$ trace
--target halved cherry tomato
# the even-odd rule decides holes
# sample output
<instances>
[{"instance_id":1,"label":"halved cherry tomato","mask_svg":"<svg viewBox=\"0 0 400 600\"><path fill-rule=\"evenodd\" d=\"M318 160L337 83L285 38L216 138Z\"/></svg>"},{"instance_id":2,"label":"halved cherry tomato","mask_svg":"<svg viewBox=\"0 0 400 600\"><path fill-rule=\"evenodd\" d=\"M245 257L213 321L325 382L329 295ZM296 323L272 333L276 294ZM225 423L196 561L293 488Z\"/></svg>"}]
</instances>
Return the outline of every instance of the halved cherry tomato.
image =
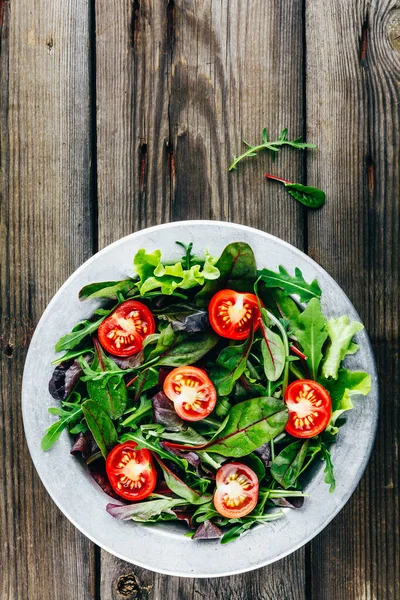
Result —
<instances>
[{"instance_id":1,"label":"halved cherry tomato","mask_svg":"<svg viewBox=\"0 0 400 600\"><path fill-rule=\"evenodd\" d=\"M229 289L224 289L215 294L211 300L209 306L209 319L213 329L218 334L223 337L236 340L241 340L247 338L251 327L253 326L254 330L258 329L260 316L257 299L256 295L249 293L239 293Z\"/></svg>"},{"instance_id":2,"label":"halved cherry tomato","mask_svg":"<svg viewBox=\"0 0 400 600\"><path fill-rule=\"evenodd\" d=\"M213 500L216 510L222 515L229 518L238 518L246 515L254 509L258 500L258 492L259 484L257 476L254 471L244 464L238 463L229 463L224 465L217 471L216 478L216 489Z\"/></svg>"},{"instance_id":3,"label":"halved cherry tomato","mask_svg":"<svg viewBox=\"0 0 400 600\"><path fill-rule=\"evenodd\" d=\"M331 399L327 390L320 384L312 380L296 380L287 387L284 396L285 401L289 410L289 418L285 429L290 435L300 438L309 438L317 435L323 431L327 426L330 420L331 412Z\"/></svg>"},{"instance_id":4,"label":"halved cherry tomato","mask_svg":"<svg viewBox=\"0 0 400 600\"><path fill-rule=\"evenodd\" d=\"M157 475L151 454L147 449L136 450L137 445L134 441L116 445L106 458L106 470L108 478L113 489L120 496L128 500L140 500L145 498L153 492L156 485Z\"/></svg>"},{"instance_id":5,"label":"halved cherry tomato","mask_svg":"<svg viewBox=\"0 0 400 600\"><path fill-rule=\"evenodd\" d=\"M144 338L155 332L155 322L151 311L142 303L132 300L127 300L119 305L110 316L107 317L100 325L98 331L98 338L103 348L112 355L119 356L130 356L136 353L141 349Z\"/></svg>"},{"instance_id":6,"label":"halved cherry tomato","mask_svg":"<svg viewBox=\"0 0 400 600\"><path fill-rule=\"evenodd\" d=\"M209 415L215 407L217 396L214 385L203 370L193 366L185 366L173 369L167 376L164 382L163 389L168 398L173 401L175 410L182 419L190 421L197 421L202 419Z\"/></svg>"}]
</instances>

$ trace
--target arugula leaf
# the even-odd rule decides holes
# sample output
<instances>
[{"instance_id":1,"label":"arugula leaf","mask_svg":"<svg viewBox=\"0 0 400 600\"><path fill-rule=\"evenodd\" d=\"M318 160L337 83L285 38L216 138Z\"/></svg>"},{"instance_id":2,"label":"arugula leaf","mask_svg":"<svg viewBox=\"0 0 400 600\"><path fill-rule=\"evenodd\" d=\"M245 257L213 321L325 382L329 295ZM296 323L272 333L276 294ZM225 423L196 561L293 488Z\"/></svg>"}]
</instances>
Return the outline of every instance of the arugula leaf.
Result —
<instances>
[{"instance_id":1,"label":"arugula leaf","mask_svg":"<svg viewBox=\"0 0 400 600\"><path fill-rule=\"evenodd\" d=\"M72 332L61 337L54 348L56 352L71 350L77 346L83 339L92 334L97 330L99 326L104 320L114 309L110 309L109 311L105 311L105 314L100 319L93 321L86 320L79 323L73 328Z\"/></svg>"},{"instance_id":2,"label":"arugula leaf","mask_svg":"<svg viewBox=\"0 0 400 600\"><path fill-rule=\"evenodd\" d=\"M119 441L121 443L128 441L135 441L138 445L138 449L145 448L152 451L152 452L165 459L171 460L184 470L186 470L187 466L187 461L178 457L161 447L159 443L155 441L146 440L143 435L138 431L127 433L122 435Z\"/></svg>"},{"instance_id":3,"label":"arugula leaf","mask_svg":"<svg viewBox=\"0 0 400 600\"><path fill-rule=\"evenodd\" d=\"M299 318L299 327L295 332L298 341L304 353L307 357L307 363L310 373L311 379L317 380L319 366L323 356L322 352L322 348L327 338L327 334L325 330L325 319L321 311L319 300L316 298L311 299L306 308L301 314Z\"/></svg>"},{"instance_id":4,"label":"arugula leaf","mask_svg":"<svg viewBox=\"0 0 400 600\"><path fill-rule=\"evenodd\" d=\"M284 343L279 335L273 331L265 324L269 322L267 313L265 309L261 307L260 312L262 317L260 321L260 324L263 337L261 344L261 348L264 370L267 380L274 382L278 380L282 374L285 366L286 354Z\"/></svg>"},{"instance_id":5,"label":"arugula leaf","mask_svg":"<svg viewBox=\"0 0 400 600\"><path fill-rule=\"evenodd\" d=\"M185 267L185 269L189 270L191 268L194 258L192 254L193 244L193 242L191 242L187 245L182 242L176 240L176 244L180 246L184 249L185 253L181 260Z\"/></svg>"},{"instance_id":6,"label":"arugula leaf","mask_svg":"<svg viewBox=\"0 0 400 600\"><path fill-rule=\"evenodd\" d=\"M81 289L79 293L79 299L84 300L96 298L105 298L118 300L118 293L125 296L137 286L137 282L132 279L127 279L122 281L102 282L88 284Z\"/></svg>"},{"instance_id":7,"label":"arugula leaf","mask_svg":"<svg viewBox=\"0 0 400 600\"><path fill-rule=\"evenodd\" d=\"M89 348L86 348L78 350L72 350L68 351L62 356L56 359L51 362L52 365L58 365L76 358L87 354L89 356L94 353L93 352L93 347Z\"/></svg>"},{"instance_id":8,"label":"arugula leaf","mask_svg":"<svg viewBox=\"0 0 400 600\"><path fill-rule=\"evenodd\" d=\"M325 461L325 466L324 471L325 475L324 482L330 486L330 493L334 492L336 486L336 482L334 474L334 469L332 461L330 452L327 446L323 442L321 445L321 451L322 457Z\"/></svg>"},{"instance_id":9,"label":"arugula leaf","mask_svg":"<svg viewBox=\"0 0 400 600\"><path fill-rule=\"evenodd\" d=\"M197 305L202 307L207 306L210 299L217 291L226 288L241 292L248 292L253 290L253 286L256 279L257 273L256 263L253 251L247 243L241 242L235 242L228 245L223 251L215 266L218 268L220 275L216 280L206 282L203 288L196 294L195 299Z\"/></svg>"},{"instance_id":10,"label":"arugula leaf","mask_svg":"<svg viewBox=\"0 0 400 600\"><path fill-rule=\"evenodd\" d=\"M41 442L41 447L43 451L49 450L59 438L63 430L81 417L82 413L82 409L80 405L76 405L71 411L64 411L61 409L57 409L63 412L61 416L60 420L54 423L47 429L45 434ZM49 409L50 413L54 414L54 409Z\"/></svg>"},{"instance_id":11,"label":"arugula leaf","mask_svg":"<svg viewBox=\"0 0 400 600\"><path fill-rule=\"evenodd\" d=\"M243 140L244 144L248 147L248 151L237 157L235 155L233 161L229 168L229 171L236 170L238 163L244 159L249 157L253 157L257 155L257 153L264 150L270 152L273 157L275 153L279 152L280 148L285 145L298 149L315 149L316 145L309 143L301 142L301 136L292 141L288 140L288 132L287 128L283 129L277 141L269 141L267 130L265 127L262 134L262 144L256 145L254 146Z\"/></svg>"},{"instance_id":12,"label":"arugula leaf","mask_svg":"<svg viewBox=\"0 0 400 600\"><path fill-rule=\"evenodd\" d=\"M176 516L172 509L177 506L181 506L187 504L186 500L166 497L157 498L155 494L148 497L152 498L143 502L136 502L132 504L115 504L109 503L106 508L107 512L115 518L121 520L126 520L131 519L140 522L146 522L153 521L155 517L159 516L160 514L165 513L172 515L176 518ZM152 499L154 495L156 499Z\"/></svg>"},{"instance_id":13,"label":"arugula leaf","mask_svg":"<svg viewBox=\"0 0 400 600\"><path fill-rule=\"evenodd\" d=\"M100 380L92 379L87 380L87 390L91 399L97 403L109 414L112 419L116 419L122 416L126 408L127 402L127 391L123 377L124 376L119 374L113 375L112 374ZM104 353L98 341L94 339L96 354L90 370L95 372L102 373L106 371L116 371L118 368L115 362Z\"/></svg>"},{"instance_id":14,"label":"arugula leaf","mask_svg":"<svg viewBox=\"0 0 400 600\"><path fill-rule=\"evenodd\" d=\"M325 202L326 197L325 192L318 188L304 185L299 183L294 183L289 181L269 174L265 174L265 177L270 180L274 180L283 184L286 188L289 194L302 204L309 208L314 208L312 209L320 208Z\"/></svg>"},{"instance_id":15,"label":"arugula leaf","mask_svg":"<svg viewBox=\"0 0 400 600\"><path fill-rule=\"evenodd\" d=\"M204 265L196 264L190 267L190 269L184 269L182 263L178 262L173 265L163 265L161 262L161 253L158 249L151 253L146 253L145 249L140 249L136 254L134 258L134 268L140 279L137 285L142 296L148 292L159 288L161 294L170 295L178 288L185 289L189 289L193 287L203 285L205 281L218 278L220 274L218 268L214 265L215 259L206 252Z\"/></svg>"},{"instance_id":16,"label":"arugula leaf","mask_svg":"<svg viewBox=\"0 0 400 600\"><path fill-rule=\"evenodd\" d=\"M271 474L278 483L285 489L294 485L301 471L302 466L306 457L308 448L309 440L304 441L297 441L286 446L274 459L271 466Z\"/></svg>"},{"instance_id":17,"label":"arugula leaf","mask_svg":"<svg viewBox=\"0 0 400 600\"><path fill-rule=\"evenodd\" d=\"M352 339L355 334L363 329L363 325L361 323L354 321L349 322L348 316L342 316L338 318L332 318L327 321L326 327L331 343L326 354L322 367L323 376L327 378L331 377L337 380L340 364L347 354L353 354L358 350L358 346L352 343Z\"/></svg>"},{"instance_id":18,"label":"arugula leaf","mask_svg":"<svg viewBox=\"0 0 400 600\"><path fill-rule=\"evenodd\" d=\"M291 276L285 268L280 264L278 273L267 269L258 270L258 274L266 288L280 288L290 295L294 294L299 296L301 302L307 302L313 298L320 298L322 293L316 278L309 284L306 282L300 269L296 267L294 276Z\"/></svg>"},{"instance_id":19,"label":"arugula leaf","mask_svg":"<svg viewBox=\"0 0 400 600\"><path fill-rule=\"evenodd\" d=\"M108 414L98 403L93 400L86 400L82 405L82 410L88 426L104 458L107 458L108 453L116 444L118 440L118 436L113 422Z\"/></svg>"},{"instance_id":20,"label":"arugula leaf","mask_svg":"<svg viewBox=\"0 0 400 600\"><path fill-rule=\"evenodd\" d=\"M282 401L269 397L262 397L241 402L232 407L226 423L220 432L219 437L202 446L193 447L176 444L174 445L183 450L205 450L225 456L238 458L249 454L282 432L287 422L288 412L286 407ZM164 446L171 445L167 441Z\"/></svg>"},{"instance_id":21,"label":"arugula leaf","mask_svg":"<svg viewBox=\"0 0 400 600\"><path fill-rule=\"evenodd\" d=\"M137 422L142 418L151 414L153 408L151 399L149 399L142 395L139 406L135 405L135 409L122 423L123 428L128 426L133 428L137 427Z\"/></svg>"},{"instance_id":22,"label":"arugula leaf","mask_svg":"<svg viewBox=\"0 0 400 600\"><path fill-rule=\"evenodd\" d=\"M209 502L212 498L211 494L202 494L191 488L169 469L161 459L154 453L154 457L162 470L166 484L172 492L181 497L191 504L198 504L200 505Z\"/></svg>"},{"instance_id":23,"label":"arugula leaf","mask_svg":"<svg viewBox=\"0 0 400 600\"><path fill-rule=\"evenodd\" d=\"M217 359L216 364L210 373L210 377L216 387L219 396L227 396L231 393L236 380L242 375L245 370L248 356L253 342L255 328L251 327L247 338L244 343L225 347L220 353Z\"/></svg>"},{"instance_id":24,"label":"arugula leaf","mask_svg":"<svg viewBox=\"0 0 400 600\"><path fill-rule=\"evenodd\" d=\"M352 396L361 394L365 396L368 394L371 388L371 379L370 375L364 372L353 372L343 368L338 370L338 376L336 380L331 379L322 381L322 383L329 391L332 401L332 412L330 424L333 426L340 415L344 412L353 408L353 404L351 398Z\"/></svg>"}]
</instances>

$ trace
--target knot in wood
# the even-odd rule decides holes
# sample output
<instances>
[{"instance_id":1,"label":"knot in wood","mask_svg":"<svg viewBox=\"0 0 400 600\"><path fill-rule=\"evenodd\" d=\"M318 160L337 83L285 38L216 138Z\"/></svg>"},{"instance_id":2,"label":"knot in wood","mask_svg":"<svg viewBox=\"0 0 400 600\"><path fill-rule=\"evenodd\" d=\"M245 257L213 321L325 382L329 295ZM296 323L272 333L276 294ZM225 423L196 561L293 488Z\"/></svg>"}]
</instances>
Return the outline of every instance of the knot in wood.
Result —
<instances>
[{"instance_id":1,"label":"knot in wood","mask_svg":"<svg viewBox=\"0 0 400 600\"><path fill-rule=\"evenodd\" d=\"M390 14L388 22L388 35L390 43L393 49L400 52L400 8L395 8Z\"/></svg>"},{"instance_id":2,"label":"knot in wood","mask_svg":"<svg viewBox=\"0 0 400 600\"><path fill-rule=\"evenodd\" d=\"M119 577L114 584L114 600L144 600L148 598L148 595L152 588L152 586L148 586L142 587L139 580L134 573L128 573Z\"/></svg>"}]
</instances>

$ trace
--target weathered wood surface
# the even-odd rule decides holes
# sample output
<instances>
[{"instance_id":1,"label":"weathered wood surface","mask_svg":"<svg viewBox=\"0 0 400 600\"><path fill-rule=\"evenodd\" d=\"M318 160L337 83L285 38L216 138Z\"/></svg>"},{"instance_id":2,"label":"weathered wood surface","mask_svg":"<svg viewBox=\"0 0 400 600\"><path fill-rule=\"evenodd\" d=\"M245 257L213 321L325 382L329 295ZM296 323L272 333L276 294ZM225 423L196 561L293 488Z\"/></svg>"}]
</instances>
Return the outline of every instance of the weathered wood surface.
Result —
<instances>
[{"instance_id":1,"label":"weathered wood surface","mask_svg":"<svg viewBox=\"0 0 400 600\"><path fill-rule=\"evenodd\" d=\"M400 13L395 1L297 0L250 0L238 3L227 0L67 0L59 4L45 0L0 0L0 195L1 375L0 528L1 600L133 599L168 600L214 599L261 600L396 600L400 598L398 443L399 435L399 279L400 167L399 144ZM97 249L137 229L165 221L189 218L229 219L270 231L309 253L337 279L352 300L371 334L382 379L382 403L380 429L371 464L353 498L331 525L307 547L273 566L245 575L221 579L187 580L159 575L128 565L93 547L55 508L35 475L25 444L18 406L23 363L32 331L46 304L65 278ZM321 149L306 158L285 150L273 165L267 155L250 160L231 175L226 171L233 154L239 152L242 138L255 142L266 125L274 136L286 125L293 135L306 133ZM322 211L307 214L279 187L262 181L265 170L325 188L328 202Z\"/></svg>"}]
</instances>

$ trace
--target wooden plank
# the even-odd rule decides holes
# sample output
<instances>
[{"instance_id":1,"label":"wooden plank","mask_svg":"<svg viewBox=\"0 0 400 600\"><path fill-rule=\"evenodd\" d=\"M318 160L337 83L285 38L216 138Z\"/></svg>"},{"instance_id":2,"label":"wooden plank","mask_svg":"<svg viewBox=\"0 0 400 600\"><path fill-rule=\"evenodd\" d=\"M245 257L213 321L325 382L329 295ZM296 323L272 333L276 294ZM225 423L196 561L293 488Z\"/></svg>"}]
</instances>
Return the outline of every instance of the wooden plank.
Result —
<instances>
[{"instance_id":1,"label":"wooden plank","mask_svg":"<svg viewBox=\"0 0 400 600\"><path fill-rule=\"evenodd\" d=\"M74 0L52 3L46 1L2 0L0 4L0 197L1 215L0 219L1 377L0 429L1 447L0 470L0 529L1 533L0 562L1 566L0 597L5 600L35 599L39 600L67 600L93 598L93 546L60 513L38 480L25 443L19 402L22 370L29 341L36 323L47 303L68 275L91 254L92 246L92 230L89 205L90 192L89 109L88 71L89 67L88 3Z\"/></svg>"},{"instance_id":2,"label":"wooden plank","mask_svg":"<svg viewBox=\"0 0 400 600\"><path fill-rule=\"evenodd\" d=\"M242 149L241 139L258 140L265 125L275 137L286 125L294 137L302 133L302 3L298 0L290 3L254 1L241 4L224 0L157 0L111 3L101 0L96 3L97 126L99 245L104 245L133 230L171 219L200 218L228 219L259 227L278 235L303 248L303 211L280 187L264 182L263 174L267 169L295 179L301 176L303 158L296 153L284 152L273 165L268 155L243 165L237 173L227 174L232 155ZM165 577L131 566L103 553L101 563L101 595L103 599L136 597L135 593L165 600L201 598L260 598L279 597L302 599L304 595L304 551L299 551L293 556L269 568L229 579L188 580Z\"/></svg>"},{"instance_id":3,"label":"wooden plank","mask_svg":"<svg viewBox=\"0 0 400 600\"><path fill-rule=\"evenodd\" d=\"M399 424L399 363L400 315L399 292L400 266L399 262L400 216L399 90L400 54L394 48L400 36L399 13L393 0L374 2L336 0L319 0L307 3L307 128L309 137L318 143L320 151L308 165L308 182L322 187L327 193L327 204L323 210L309 215L309 253L336 278L356 306L371 336L381 378L381 411L378 436L370 463L359 487L346 507L333 522L311 545L311 597L316 600L349 600L396 599L400 597L399 494L399 461L398 456Z\"/></svg>"}]
</instances>

